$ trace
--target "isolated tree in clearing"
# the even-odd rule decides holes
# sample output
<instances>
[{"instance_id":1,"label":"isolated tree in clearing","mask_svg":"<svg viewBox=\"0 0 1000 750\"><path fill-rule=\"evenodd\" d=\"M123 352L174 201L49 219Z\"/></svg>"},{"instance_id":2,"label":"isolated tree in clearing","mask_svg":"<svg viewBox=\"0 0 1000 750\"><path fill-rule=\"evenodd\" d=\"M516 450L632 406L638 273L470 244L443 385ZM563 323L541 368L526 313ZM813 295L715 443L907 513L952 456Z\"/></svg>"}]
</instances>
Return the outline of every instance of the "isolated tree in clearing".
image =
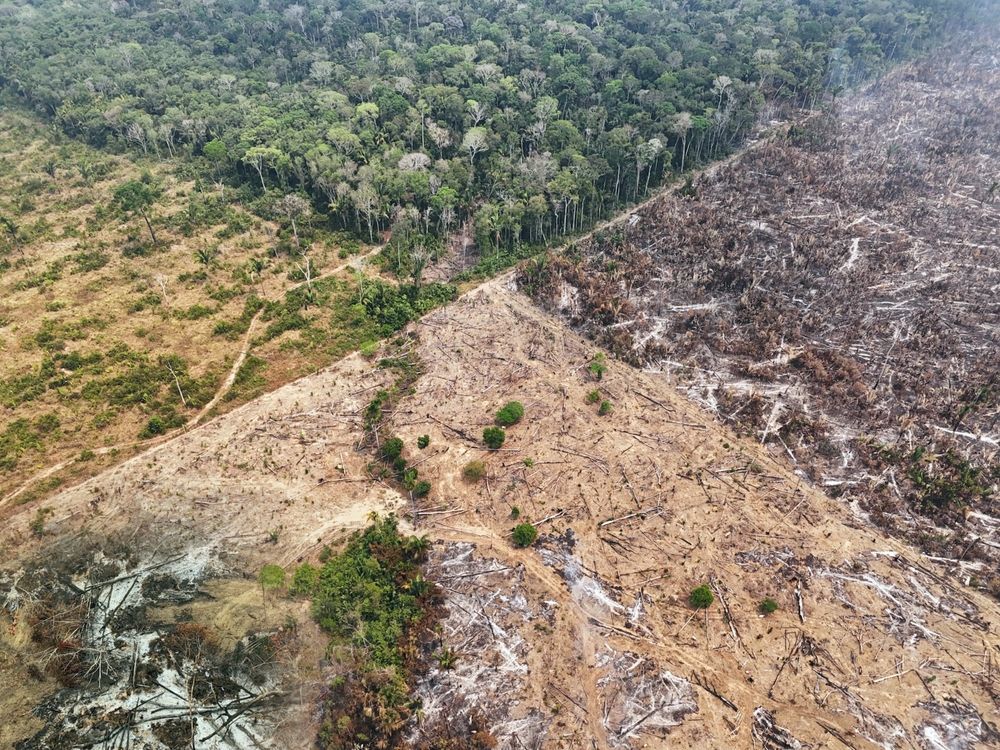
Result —
<instances>
[{"instance_id":1,"label":"isolated tree in clearing","mask_svg":"<svg viewBox=\"0 0 1000 750\"><path fill-rule=\"evenodd\" d=\"M495 450L499 449L505 443L505 431L499 427L486 427L483 432L483 439L488 448Z\"/></svg>"},{"instance_id":2,"label":"isolated tree in clearing","mask_svg":"<svg viewBox=\"0 0 1000 750\"><path fill-rule=\"evenodd\" d=\"M708 585L700 585L691 591L689 595L689 603L693 609L706 609L711 606L714 601L714 596Z\"/></svg>"},{"instance_id":3,"label":"isolated tree in clearing","mask_svg":"<svg viewBox=\"0 0 1000 750\"><path fill-rule=\"evenodd\" d=\"M122 214L128 218L138 215L142 217L150 234L153 245L158 244L151 220L152 207L162 195L162 190L147 176L142 179L129 181L116 188L113 194L113 202Z\"/></svg>"},{"instance_id":4,"label":"isolated tree in clearing","mask_svg":"<svg viewBox=\"0 0 1000 750\"><path fill-rule=\"evenodd\" d=\"M512 533L512 538L515 545L520 548L524 548L532 545L537 538L538 534L536 527L530 523L526 522L516 525Z\"/></svg>"}]
</instances>

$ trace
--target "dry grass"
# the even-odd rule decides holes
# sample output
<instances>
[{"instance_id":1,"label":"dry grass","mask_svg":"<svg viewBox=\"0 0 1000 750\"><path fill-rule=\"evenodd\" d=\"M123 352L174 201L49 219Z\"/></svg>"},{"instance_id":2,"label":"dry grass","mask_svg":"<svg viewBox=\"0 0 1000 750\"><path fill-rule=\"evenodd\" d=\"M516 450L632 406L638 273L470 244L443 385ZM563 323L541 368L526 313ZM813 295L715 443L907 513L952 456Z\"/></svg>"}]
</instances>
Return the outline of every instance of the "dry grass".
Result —
<instances>
[{"instance_id":1,"label":"dry grass","mask_svg":"<svg viewBox=\"0 0 1000 750\"><path fill-rule=\"evenodd\" d=\"M60 470L23 489L22 502L43 496L58 486L89 475L137 449L150 417L160 415L168 429L191 419L214 394L245 344L246 306L253 296L279 301L295 284L296 258L270 252L280 241L278 227L232 202L221 224L210 221L184 225L188 209L221 197L217 186L201 194L186 165L173 162L139 162L97 151L61 137L24 114L6 109L0 116L0 215L13 218L20 229L17 245L0 236L0 430L0 497L6 495L49 466ZM269 336L264 325L254 332L253 357L232 390L213 411L217 413L319 367L357 344L342 320L319 307L303 313L310 327ZM126 222L110 208L113 187L145 171L164 186L165 195L155 210L159 246L152 247L141 220ZM310 262L322 273L345 263L336 244L321 236L310 248ZM159 361L166 356L181 362L181 386ZM111 394L107 386L123 376L132 378L123 394ZM217 257L208 266L195 256L202 248L217 248ZM267 266L259 274L247 273L251 258L263 259ZM229 335L219 335L217 325L244 321ZM336 297L336 284L326 283Z\"/></svg>"}]
</instances>

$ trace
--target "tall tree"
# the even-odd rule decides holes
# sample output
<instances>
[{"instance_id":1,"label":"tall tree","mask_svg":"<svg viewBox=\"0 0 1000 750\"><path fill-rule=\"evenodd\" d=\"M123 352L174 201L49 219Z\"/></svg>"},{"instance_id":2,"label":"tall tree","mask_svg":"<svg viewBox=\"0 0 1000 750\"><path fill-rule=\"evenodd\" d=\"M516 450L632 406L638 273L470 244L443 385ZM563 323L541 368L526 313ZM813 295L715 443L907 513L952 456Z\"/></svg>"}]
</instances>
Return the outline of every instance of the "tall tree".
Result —
<instances>
[{"instance_id":1,"label":"tall tree","mask_svg":"<svg viewBox=\"0 0 1000 750\"><path fill-rule=\"evenodd\" d=\"M118 186L113 192L113 202L120 212L127 218L131 218L137 215L141 216L147 226L153 245L157 244L157 239L152 222L152 208L162 196L162 189L147 176L142 179L128 181Z\"/></svg>"}]
</instances>

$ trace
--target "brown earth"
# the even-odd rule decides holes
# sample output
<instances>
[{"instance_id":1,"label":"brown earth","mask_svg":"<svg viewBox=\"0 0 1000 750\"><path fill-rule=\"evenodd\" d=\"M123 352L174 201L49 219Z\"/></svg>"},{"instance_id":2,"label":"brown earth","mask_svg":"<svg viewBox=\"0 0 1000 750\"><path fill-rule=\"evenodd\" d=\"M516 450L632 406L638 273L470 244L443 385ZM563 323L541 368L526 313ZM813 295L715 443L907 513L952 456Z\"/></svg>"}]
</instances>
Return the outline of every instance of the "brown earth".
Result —
<instances>
[{"instance_id":1,"label":"brown earth","mask_svg":"<svg viewBox=\"0 0 1000 750\"><path fill-rule=\"evenodd\" d=\"M933 561L853 515L752 440L739 437L676 393L663 377L612 361L600 382L587 372L595 347L512 289L509 276L488 283L411 327L416 339L404 339L424 371L390 416L390 428L406 440L406 454L434 489L418 503L367 477L362 410L393 375L356 355L280 389L49 499L41 539L30 530L37 509L8 506L1 539L6 557L24 556L84 528L99 535L121 530L210 547L220 566L253 574L266 562L292 566L364 523L370 511L394 510L436 542L431 571L448 595L444 639L458 654L455 669L432 673L419 688L427 724L457 704L483 708L504 748L535 737L543 748L750 746L752 736L769 746L986 747L997 744L1000 619L995 602L950 581ZM526 414L499 451L485 452L478 437L496 409L511 398L524 402ZM536 546L520 551L510 544L513 508L542 531ZM691 610L686 597L701 583L713 587L716 602L706 611ZM462 467L472 459L485 461L488 475L475 485L461 478ZM614 408L604 417L585 398L595 388ZM763 598L773 598L781 608L767 618L756 611ZM426 450L414 445L423 433L431 437ZM308 707L302 707L298 726L308 723Z\"/></svg>"},{"instance_id":2,"label":"brown earth","mask_svg":"<svg viewBox=\"0 0 1000 750\"><path fill-rule=\"evenodd\" d=\"M1000 598L1000 435L996 432L1000 410L1000 308L998 304L1000 116L1000 69L995 30L985 29L933 57L902 66L823 111L782 129L729 163L696 178L691 186L651 201L628 222L526 271L522 278L539 302L638 366L659 369L694 400L796 464L832 495L869 513L878 526L949 562L954 576Z\"/></svg>"}]
</instances>

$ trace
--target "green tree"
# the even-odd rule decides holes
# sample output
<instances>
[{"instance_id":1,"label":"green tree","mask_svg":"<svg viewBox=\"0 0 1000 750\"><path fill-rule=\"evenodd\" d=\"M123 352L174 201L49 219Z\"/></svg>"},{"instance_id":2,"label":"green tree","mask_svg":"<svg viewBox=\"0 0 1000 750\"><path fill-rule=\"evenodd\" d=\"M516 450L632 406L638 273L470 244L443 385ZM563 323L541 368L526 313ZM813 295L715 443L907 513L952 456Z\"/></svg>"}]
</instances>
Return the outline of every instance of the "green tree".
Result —
<instances>
[{"instance_id":1,"label":"green tree","mask_svg":"<svg viewBox=\"0 0 1000 750\"><path fill-rule=\"evenodd\" d=\"M689 603L692 608L697 609L707 609L714 603L714 595L708 585L700 585L692 590L689 595Z\"/></svg>"},{"instance_id":2,"label":"green tree","mask_svg":"<svg viewBox=\"0 0 1000 750\"><path fill-rule=\"evenodd\" d=\"M486 427L483 432L483 439L488 448L492 450L497 450L502 447L505 441L505 431L499 427Z\"/></svg>"},{"instance_id":3,"label":"green tree","mask_svg":"<svg viewBox=\"0 0 1000 750\"><path fill-rule=\"evenodd\" d=\"M123 215L129 218L138 215L142 217L147 227L153 244L157 244L157 239L151 219L153 207L162 195L162 189L149 178L145 177L138 180L131 180L120 185L113 191L113 203Z\"/></svg>"}]
</instances>

